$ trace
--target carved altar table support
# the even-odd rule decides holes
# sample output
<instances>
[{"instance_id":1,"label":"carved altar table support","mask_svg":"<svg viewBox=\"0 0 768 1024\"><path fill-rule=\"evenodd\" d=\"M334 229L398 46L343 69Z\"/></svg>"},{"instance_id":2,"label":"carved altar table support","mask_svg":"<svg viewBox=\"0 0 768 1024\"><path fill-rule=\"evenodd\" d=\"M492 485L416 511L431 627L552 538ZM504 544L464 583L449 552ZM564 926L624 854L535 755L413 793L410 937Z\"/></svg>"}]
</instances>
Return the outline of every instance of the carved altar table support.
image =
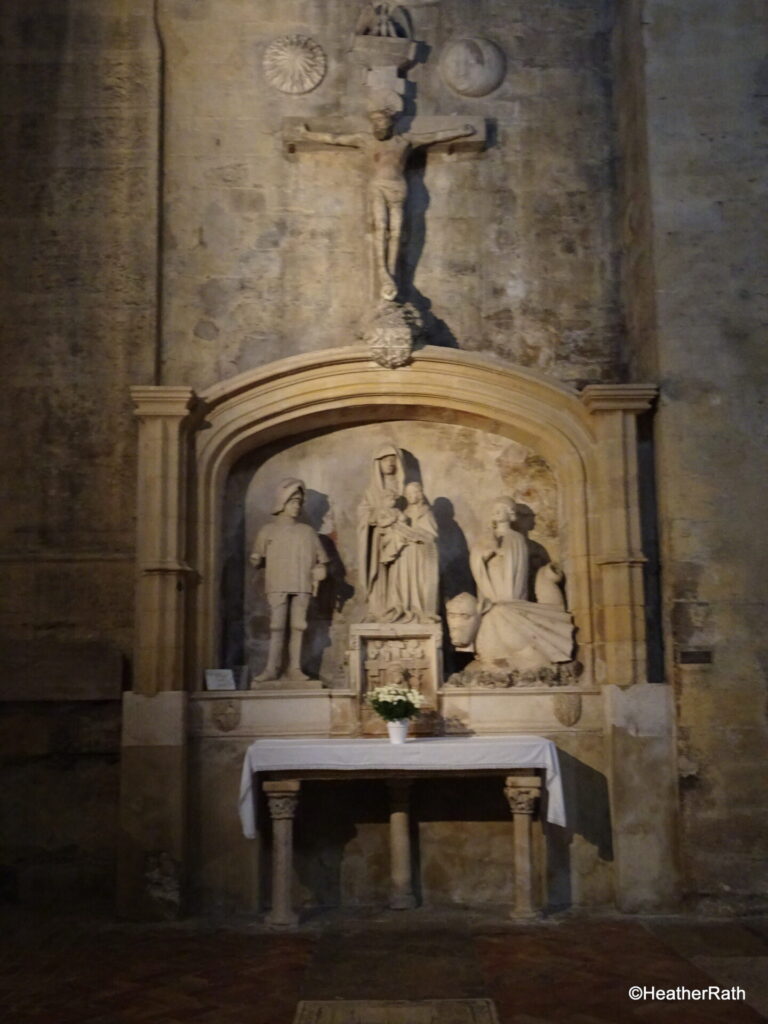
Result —
<instances>
[{"instance_id":1,"label":"carved altar table support","mask_svg":"<svg viewBox=\"0 0 768 1024\"><path fill-rule=\"evenodd\" d=\"M388 785L390 803L389 826L390 861L390 890L389 905L390 909L412 909L416 904L412 886L410 830L410 781L403 779L389 779Z\"/></svg>"},{"instance_id":2,"label":"carved altar table support","mask_svg":"<svg viewBox=\"0 0 768 1024\"><path fill-rule=\"evenodd\" d=\"M533 881L531 835L532 818L541 792L541 781L539 777L508 776L505 781L505 795L508 801L514 822L514 860L515 872L514 905L511 914L512 918L531 918L537 915L533 893Z\"/></svg>"},{"instance_id":3,"label":"carved altar table support","mask_svg":"<svg viewBox=\"0 0 768 1024\"><path fill-rule=\"evenodd\" d=\"M239 804L243 832L249 839L258 837L253 782L264 771L274 776L261 784L268 800L273 821L272 911L268 919L274 927L289 927L298 921L291 907L292 825L302 779L341 780L351 778L380 779L388 784L390 795L390 907L401 910L415 905L411 874L409 784L414 779L443 778L447 775L503 777L514 822L514 850L516 881L514 918L533 916L535 909L531 855L531 822L543 780L533 772L543 772L548 795L546 819L554 825L565 827L566 819L556 746L541 736L516 735L491 737L431 737L396 746L378 740L325 738L258 739L248 749L244 758Z\"/></svg>"},{"instance_id":4,"label":"carved altar table support","mask_svg":"<svg viewBox=\"0 0 768 1024\"><path fill-rule=\"evenodd\" d=\"M267 918L268 924L274 928L291 927L297 923L298 917L292 908L291 891L293 856L293 821L298 803L300 780L289 780L270 781L264 782L263 788L268 800L273 829L272 852L272 908Z\"/></svg>"}]
</instances>

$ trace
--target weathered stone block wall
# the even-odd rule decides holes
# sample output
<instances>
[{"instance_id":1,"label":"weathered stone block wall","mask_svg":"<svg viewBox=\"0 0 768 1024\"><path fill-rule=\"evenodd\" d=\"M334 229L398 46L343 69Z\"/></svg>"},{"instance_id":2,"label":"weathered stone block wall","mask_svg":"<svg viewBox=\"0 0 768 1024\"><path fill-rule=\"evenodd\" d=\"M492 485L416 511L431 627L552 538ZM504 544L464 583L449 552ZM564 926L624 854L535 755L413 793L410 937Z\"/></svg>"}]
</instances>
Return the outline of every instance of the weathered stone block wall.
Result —
<instances>
[{"instance_id":1,"label":"weathered stone block wall","mask_svg":"<svg viewBox=\"0 0 768 1024\"><path fill-rule=\"evenodd\" d=\"M6 496L0 516L2 699L17 702L5 706L1 723L12 742L2 748L9 774L0 798L6 827L0 862L7 871L9 891L22 895L52 890L40 884L45 873L61 891L112 887L119 741L119 703L124 658L132 640L135 441L127 386L154 379L158 54L150 0L7 0L0 8L2 120L3 149L0 155L0 292L2 299L3 395L0 410L2 493ZM54 703L31 704L43 696Z\"/></svg>"},{"instance_id":2,"label":"weathered stone block wall","mask_svg":"<svg viewBox=\"0 0 768 1024\"><path fill-rule=\"evenodd\" d=\"M648 0L622 5L631 42L620 122L630 140L625 146L625 221L639 226L626 263L626 282L634 290L631 349L635 372L646 373L657 365L661 388L656 437L667 670L677 693L682 828L681 847L686 889L691 898L751 906L767 901L766 717L768 549L759 531L766 505L765 325L768 321L765 169L768 156L768 63L765 52L768 9L758 1ZM647 123L639 115L638 84L644 86ZM645 172L640 159L647 140L648 163ZM645 50L644 83L638 71Z\"/></svg>"},{"instance_id":3,"label":"weathered stone block wall","mask_svg":"<svg viewBox=\"0 0 768 1024\"><path fill-rule=\"evenodd\" d=\"M284 153L283 119L292 116L322 127L337 115L366 129L364 76L350 56L360 5L356 0L231 0L227 3L162 1L158 10L167 68L163 383L202 386L289 354L354 343L370 294L370 227L361 157L352 150ZM436 342L489 351L573 382L621 378L623 328L619 301L613 189L613 140L609 40L613 3L608 0L529 0L468 4L462 0L444 0L439 4L410 4L415 38L428 43L429 56L410 71L417 114L487 119L492 143L485 154L432 154L411 170L408 261L418 261L410 297L428 309ZM489 96L474 98L453 94L439 77L438 58L450 38L485 35L505 51L508 67L505 82ZM298 96L278 92L265 81L261 62L266 47L276 38L293 32L313 37L328 54L328 75L314 91Z\"/></svg>"}]
</instances>

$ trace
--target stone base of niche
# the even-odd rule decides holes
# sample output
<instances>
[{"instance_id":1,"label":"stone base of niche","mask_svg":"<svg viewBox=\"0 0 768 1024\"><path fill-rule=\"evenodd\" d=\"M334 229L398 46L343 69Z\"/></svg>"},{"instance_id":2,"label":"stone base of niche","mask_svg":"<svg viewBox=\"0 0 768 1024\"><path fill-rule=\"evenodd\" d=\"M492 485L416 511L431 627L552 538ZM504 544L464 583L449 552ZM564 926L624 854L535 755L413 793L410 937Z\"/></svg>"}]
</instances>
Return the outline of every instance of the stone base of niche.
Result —
<instances>
[{"instance_id":1,"label":"stone base of niche","mask_svg":"<svg viewBox=\"0 0 768 1024\"><path fill-rule=\"evenodd\" d=\"M367 693L376 687L388 685L401 685L410 687L420 692L426 701L421 713L411 724L411 734L427 735L442 731L439 720L438 693L442 685L442 625L438 623L361 623L350 626L348 655L349 688L359 696L361 734L375 736L387 734L386 724L369 706L366 700Z\"/></svg>"},{"instance_id":2,"label":"stone base of niche","mask_svg":"<svg viewBox=\"0 0 768 1024\"><path fill-rule=\"evenodd\" d=\"M198 692L190 696L188 729L191 735L206 738L252 740L258 737L275 737L385 735L385 725L361 702L364 690L343 689L260 693L256 691ZM445 734L450 735L524 733L551 735L560 732L602 732L604 713L600 690L596 688L536 688L497 690L446 687L440 689L422 688L430 705L412 733L416 735ZM379 685L365 675L361 682Z\"/></svg>"},{"instance_id":3,"label":"stone base of niche","mask_svg":"<svg viewBox=\"0 0 768 1024\"><path fill-rule=\"evenodd\" d=\"M348 690L316 690L254 691L220 692L198 692L191 696L189 728L192 735L204 737L231 738L326 736L346 736L359 734L358 698L356 694Z\"/></svg>"},{"instance_id":4,"label":"stone base of niche","mask_svg":"<svg viewBox=\"0 0 768 1024\"><path fill-rule=\"evenodd\" d=\"M494 690L445 687L439 696L442 732L447 735L522 733L549 735L565 731L601 732L604 726L603 721L604 712L600 689L592 689L559 687L553 692L552 688L492 691Z\"/></svg>"}]
</instances>

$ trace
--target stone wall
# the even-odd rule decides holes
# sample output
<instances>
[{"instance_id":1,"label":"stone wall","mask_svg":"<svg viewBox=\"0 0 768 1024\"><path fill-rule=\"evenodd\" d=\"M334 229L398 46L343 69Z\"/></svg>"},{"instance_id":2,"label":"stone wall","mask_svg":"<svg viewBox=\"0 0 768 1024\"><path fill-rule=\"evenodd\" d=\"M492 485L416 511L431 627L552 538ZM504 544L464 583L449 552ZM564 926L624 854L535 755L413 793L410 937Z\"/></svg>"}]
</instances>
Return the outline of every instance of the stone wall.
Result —
<instances>
[{"instance_id":1,"label":"stone wall","mask_svg":"<svg viewBox=\"0 0 768 1024\"><path fill-rule=\"evenodd\" d=\"M352 150L286 153L282 122L289 117L310 121L312 127L366 126L364 76L350 54L360 5L354 0L166 2L159 4L167 79L163 383L200 387L286 355L354 343L370 298L370 227L361 157ZM417 264L408 297L427 313L433 342L490 352L570 381L616 380L621 377L623 361L613 190L613 143L609 41L612 6L610 0L489 2L477 9L461 0L444 0L439 4L410 4L415 38L426 44L409 76L416 93L405 115L487 119L490 144L484 155L434 153L414 163L411 173L406 261ZM465 35L487 36L507 54L507 77L498 90L481 98L458 96L442 82L437 63L447 40ZM287 33L310 35L326 50L329 70L317 89L298 96L277 91L265 82L261 61L268 43Z\"/></svg>"},{"instance_id":2,"label":"stone wall","mask_svg":"<svg viewBox=\"0 0 768 1024\"><path fill-rule=\"evenodd\" d=\"M3 400L0 407L2 494L12 496L0 512L2 698L3 753L8 774L0 798L6 827L0 856L10 896L110 890L113 884L119 737L119 698L132 637L135 438L127 386L154 378L158 56L150 3L122 0L6 0L0 11L3 152L0 158L3 372Z\"/></svg>"},{"instance_id":3,"label":"stone wall","mask_svg":"<svg viewBox=\"0 0 768 1024\"><path fill-rule=\"evenodd\" d=\"M768 13L764 4L743 0L723 4L712 0L624 3L620 122L624 135L624 237L630 248L625 267L633 365L635 374L658 372L661 394L655 425L667 670L677 695L684 890L702 906L763 907L768 897L766 866L766 683L768 660L764 626L768 596L768 549L759 531L766 503L765 327L768 317L766 293L765 168L768 155L768 64L764 53ZM644 97L640 71L645 58Z\"/></svg>"}]
</instances>

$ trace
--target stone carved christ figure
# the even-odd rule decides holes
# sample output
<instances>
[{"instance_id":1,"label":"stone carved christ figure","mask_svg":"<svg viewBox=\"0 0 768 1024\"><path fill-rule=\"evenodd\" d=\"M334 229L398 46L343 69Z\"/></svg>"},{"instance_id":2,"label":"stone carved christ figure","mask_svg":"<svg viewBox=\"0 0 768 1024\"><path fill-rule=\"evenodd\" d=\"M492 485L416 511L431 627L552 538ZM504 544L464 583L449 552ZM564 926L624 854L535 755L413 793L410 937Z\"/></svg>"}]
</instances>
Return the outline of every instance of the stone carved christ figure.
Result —
<instances>
[{"instance_id":1,"label":"stone carved christ figure","mask_svg":"<svg viewBox=\"0 0 768 1024\"><path fill-rule=\"evenodd\" d=\"M306 139L330 145L352 147L362 150L367 159L370 197L374 228L374 259L379 282L381 298L392 302L398 294L397 267L402 232L403 210L407 195L406 166L409 155L414 148L450 141L475 134L475 129L469 124L461 128L421 133L395 133L395 126L399 112L393 101L391 105L369 110L372 133L332 133L312 131L306 124L300 129Z\"/></svg>"}]
</instances>

